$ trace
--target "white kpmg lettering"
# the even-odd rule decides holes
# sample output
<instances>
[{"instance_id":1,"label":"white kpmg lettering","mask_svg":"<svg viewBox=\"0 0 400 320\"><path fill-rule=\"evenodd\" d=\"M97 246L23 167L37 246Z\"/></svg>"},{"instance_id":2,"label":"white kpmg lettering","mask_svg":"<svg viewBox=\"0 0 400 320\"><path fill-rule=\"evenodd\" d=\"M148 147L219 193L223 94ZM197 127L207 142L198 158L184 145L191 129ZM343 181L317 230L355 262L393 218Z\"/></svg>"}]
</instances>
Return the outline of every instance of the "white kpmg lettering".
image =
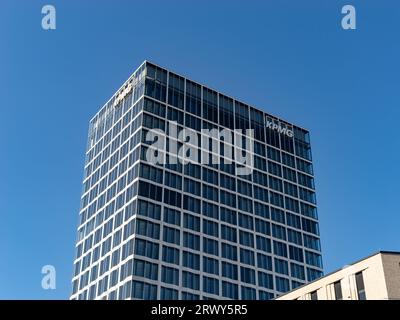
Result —
<instances>
[{"instance_id":1,"label":"white kpmg lettering","mask_svg":"<svg viewBox=\"0 0 400 320\"><path fill-rule=\"evenodd\" d=\"M116 106L119 102L123 100L126 95L133 89L133 86L131 82L130 84L120 92L114 102L114 106Z\"/></svg>"},{"instance_id":2,"label":"white kpmg lettering","mask_svg":"<svg viewBox=\"0 0 400 320\"><path fill-rule=\"evenodd\" d=\"M266 120L266 127L269 129L276 131L281 134L283 134L289 137L293 137L293 131L291 130L285 126L275 122L268 120Z\"/></svg>"}]
</instances>

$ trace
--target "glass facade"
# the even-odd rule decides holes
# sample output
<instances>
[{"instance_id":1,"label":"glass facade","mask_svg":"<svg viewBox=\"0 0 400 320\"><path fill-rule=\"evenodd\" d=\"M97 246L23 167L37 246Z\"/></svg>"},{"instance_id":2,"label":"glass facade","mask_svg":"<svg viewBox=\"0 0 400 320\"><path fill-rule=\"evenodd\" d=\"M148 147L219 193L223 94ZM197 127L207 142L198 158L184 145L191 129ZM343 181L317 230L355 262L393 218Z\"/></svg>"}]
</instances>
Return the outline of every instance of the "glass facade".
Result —
<instances>
[{"instance_id":1,"label":"glass facade","mask_svg":"<svg viewBox=\"0 0 400 320\"><path fill-rule=\"evenodd\" d=\"M148 62L144 62L113 97L105 105L90 122L84 174L71 299L269 299L322 276L322 265L309 133L303 129ZM251 156L253 161L251 173L239 175L235 171L237 148L227 140L204 139L203 128L209 129L253 129ZM170 142L174 141L179 147L187 144L171 134L171 120L175 123L178 131L189 128L198 138L198 159L218 159L217 165L212 161L182 162L183 155L172 148ZM154 164L148 161L148 151L155 147L148 137L148 132L155 129L165 133L164 148L156 151L157 155L166 160L163 164ZM235 154L233 163L227 162L227 153Z\"/></svg>"}]
</instances>

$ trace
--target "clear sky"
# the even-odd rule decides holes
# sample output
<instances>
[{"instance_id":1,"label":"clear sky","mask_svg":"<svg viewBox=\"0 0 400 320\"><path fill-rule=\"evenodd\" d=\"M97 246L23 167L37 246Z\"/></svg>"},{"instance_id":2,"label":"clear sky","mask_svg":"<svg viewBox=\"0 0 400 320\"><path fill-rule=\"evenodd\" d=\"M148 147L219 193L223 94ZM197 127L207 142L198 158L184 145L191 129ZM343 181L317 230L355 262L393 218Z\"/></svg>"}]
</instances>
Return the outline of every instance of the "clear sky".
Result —
<instances>
[{"instance_id":1,"label":"clear sky","mask_svg":"<svg viewBox=\"0 0 400 320\"><path fill-rule=\"evenodd\" d=\"M400 4L396 1L383 0L343 1L324 0L282 1L180 1L176 0L140 1L19 1L1 0L0 5L0 219L0 298L64 299L69 297L88 121L143 60L147 59L309 129L311 133L325 273L379 250L399 250L399 182L400 52ZM344 31L341 27L341 7L349 2L357 9L357 29ZM41 28L41 7L46 4L55 4L57 15L56 30L46 31ZM48 264L54 265L57 271L57 290L42 290L41 285L41 267Z\"/></svg>"}]
</instances>

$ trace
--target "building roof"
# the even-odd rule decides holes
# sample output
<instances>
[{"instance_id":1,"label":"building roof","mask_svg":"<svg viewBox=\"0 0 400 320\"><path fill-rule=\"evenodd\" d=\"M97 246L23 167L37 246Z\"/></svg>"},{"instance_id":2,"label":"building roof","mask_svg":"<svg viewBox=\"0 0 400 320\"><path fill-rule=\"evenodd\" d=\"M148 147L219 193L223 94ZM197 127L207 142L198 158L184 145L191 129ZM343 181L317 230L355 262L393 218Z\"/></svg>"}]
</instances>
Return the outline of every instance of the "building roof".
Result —
<instances>
[{"instance_id":1,"label":"building roof","mask_svg":"<svg viewBox=\"0 0 400 320\"><path fill-rule=\"evenodd\" d=\"M400 255L400 251L391 251L381 250L369 255L350 264L346 265L339 269L333 270L335 271L330 272L322 277L309 282L289 291L284 293L276 298L274 299L276 299L285 295L293 292L301 288L303 288L318 281L342 270L348 267L356 264L360 262L368 259L379 254L381 254Z\"/></svg>"}]
</instances>

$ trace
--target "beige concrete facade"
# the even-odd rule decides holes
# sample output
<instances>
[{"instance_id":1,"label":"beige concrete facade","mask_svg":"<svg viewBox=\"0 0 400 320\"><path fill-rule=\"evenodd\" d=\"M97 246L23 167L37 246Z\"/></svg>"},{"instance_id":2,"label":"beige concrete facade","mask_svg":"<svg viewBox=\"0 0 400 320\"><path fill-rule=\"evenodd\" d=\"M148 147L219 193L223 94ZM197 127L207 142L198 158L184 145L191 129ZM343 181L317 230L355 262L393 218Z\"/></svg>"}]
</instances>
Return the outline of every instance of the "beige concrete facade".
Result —
<instances>
[{"instance_id":1,"label":"beige concrete facade","mask_svg":"<svg viewBox=\"0 0 400 320\"><path fill-rule=\"evenodd\" d=\"M342 268L306 285L302 286L279 297L275 300L376 300L395 300L400 299L400 252L395 252L381 251L357 262Z\"/></svg>"}]
</instances>

